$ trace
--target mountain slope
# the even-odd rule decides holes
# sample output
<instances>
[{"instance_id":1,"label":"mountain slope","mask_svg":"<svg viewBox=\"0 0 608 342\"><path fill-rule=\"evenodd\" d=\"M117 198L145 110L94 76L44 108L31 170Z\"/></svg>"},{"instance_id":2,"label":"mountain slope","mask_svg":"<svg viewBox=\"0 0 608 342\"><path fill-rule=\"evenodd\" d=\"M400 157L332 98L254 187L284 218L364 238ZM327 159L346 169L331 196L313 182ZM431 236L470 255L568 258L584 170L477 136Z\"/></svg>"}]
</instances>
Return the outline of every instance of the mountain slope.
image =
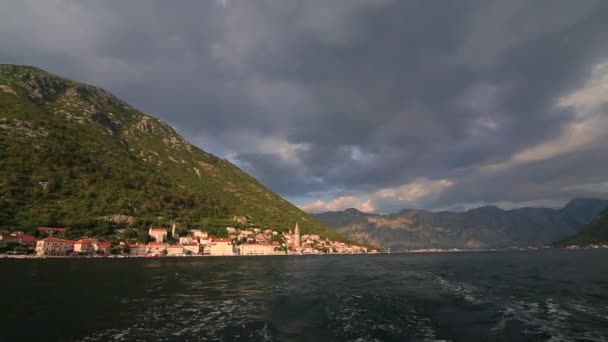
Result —
<instances>
[{"instance_id":1,"label":"mountain slope","mask_svg":"<svg viewBox=\"0 0 608 342\"><path fill-rule=\"evenodd\" d=\"M65 225L77 228L95 225L98 218L122 215L127 225L143 227L153 224L166 224L172 219L186 226L219 227L233 223L232 216L247 216L248 224L285 230L299 222L303 232L313 232L340 240L342 236L272 192L237 167L188 143L163 121L146 115L102 89L62 78L33 67L0 64L0 228L30 228L40 225Z\"/></svg>"},{"instance_id":2,"label":"mountain slope","mask_svg":"<svg viewBox=\"0 0 608 342\"><path fill-rule=\"evenodd\" d=\"M321 221L354 238L386 247L390 246L394 249L427 248L492 248L516 246L529 246L549 243L576 233L582 226L591 220L608 205L608 201L592 199L575 199L559 210L547 208L524 208L512 210L503 210L497 207L488 206L473 209L466 212L434 212L407 209L395 214L386 215L366 214L352 208L341 212L328 212L314 215Z\"/></svg>"},{"instance_id":3,"label":"mountain slope","mask_svg":"<svg viewBox=\"0 0 608 342\"><path fill-rule=\"evenodd\" d=\"M558 246L563 246L574 245L587 246L593 244L608 244L608 209L605 210L591 222L584 227L580 232L573 236L561 241L556 244Z\"/></svg>"}]
</instances>

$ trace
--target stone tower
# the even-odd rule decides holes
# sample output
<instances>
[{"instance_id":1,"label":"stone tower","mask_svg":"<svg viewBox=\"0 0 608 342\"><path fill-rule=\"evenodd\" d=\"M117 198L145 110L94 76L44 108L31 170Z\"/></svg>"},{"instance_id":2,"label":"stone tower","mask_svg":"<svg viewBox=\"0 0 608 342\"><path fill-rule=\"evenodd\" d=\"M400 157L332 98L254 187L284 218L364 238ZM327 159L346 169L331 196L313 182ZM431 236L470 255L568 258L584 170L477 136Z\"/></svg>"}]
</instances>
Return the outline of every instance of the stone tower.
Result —
<instances>
[{"instance_id":1,"label":"stone tower","mask_svg":"<svg viewBox=\"0 0 608 342\"><path fill-rule=\"evenodd\" d=\"M301 236L299 227L297 222L296 222L294 230L294 239L295 237L294 246L296 247L300 247L301 245Z\"/></svg>"}]
</instances>

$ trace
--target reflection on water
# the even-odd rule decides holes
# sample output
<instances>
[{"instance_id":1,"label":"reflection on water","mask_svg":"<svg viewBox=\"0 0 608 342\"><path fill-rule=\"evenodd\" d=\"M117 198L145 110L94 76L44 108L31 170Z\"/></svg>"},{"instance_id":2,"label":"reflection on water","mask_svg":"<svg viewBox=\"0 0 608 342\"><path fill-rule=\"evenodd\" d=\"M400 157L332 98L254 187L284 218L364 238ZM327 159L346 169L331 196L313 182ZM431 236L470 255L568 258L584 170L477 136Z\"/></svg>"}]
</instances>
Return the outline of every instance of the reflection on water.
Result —
<instances>
[{"instance_id":1,"label":"reflection on water","mask_svg":"<svg viewBox=\"0 0 608 342\"><path fill-rule=\"evenodd\" d=\"M544 251L534 252L407 255L283 257L90 260L2 260L0 267L7 278L1 286L4 293L15 293L7 298L0 319L7 324L0 341L58 340L63 341L480 341L605 341L608 331L608 251Z\"/></svg>"}]
</instances>

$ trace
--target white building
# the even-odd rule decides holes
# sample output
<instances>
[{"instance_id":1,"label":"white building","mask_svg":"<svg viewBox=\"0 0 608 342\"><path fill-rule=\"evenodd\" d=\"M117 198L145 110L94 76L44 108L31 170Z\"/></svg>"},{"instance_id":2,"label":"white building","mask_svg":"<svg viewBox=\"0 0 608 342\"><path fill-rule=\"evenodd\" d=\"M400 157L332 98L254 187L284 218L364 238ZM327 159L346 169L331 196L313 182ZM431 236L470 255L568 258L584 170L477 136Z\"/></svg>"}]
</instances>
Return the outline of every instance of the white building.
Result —
<instances>
[{"instance_id":1,"label":"white building","mask_svg":"<svg viewBox=\"0 0 608 342\"><path fill-rule=\"evenodd\" d=\"M183 246L184 249L184 253L190 252L194 255L198 255L200 252L200 247L198 243L194 242L193 243L185 244Z\"/></svg>"},{"instance_id":2,"label":"white building","mask_svg":"<svg viewBox=\"0 0 608 342\"><path fill-rule=\"evenodd\" d=\"M150 228L149 231L149 236L155 239L156 242L164 242L167 237L167 229L163 228Z\"/></svg>"},{"instance_id":3,"label":"white building","mask_svg":"<svg viewBox=\"0 0 608 342\"><path fill-rule=\"evenodd\" d=\"M197 242L196 238L192 236L188 235L189 236L179 237L179 243L183 245L189 244L195 242Z\"/></svg>"},{"instance_id":4,"label":"white building","mask_svg":"<svg viewBox=\"0 0 608 342\"><path fill-rule=\"evenodd\" d=\"M48 237L37 241L35 250L37 255L63 256L72 251L74 246L74 242L70 240L66 240L54 237Z\"/></svg>"},{"instance_id":5,"label":"white building","mask_svg":"<svg viewBox=\"0 0 608 342\"><path fill-rule=\"evenodd\" d=\"M158 255L160 254L164 251L167 251L167 249L169 245L165 243L159 242L151 242L147 244L146 254Z\"/></svg>"},{"instance_id":6,"label":"white building","mask_svg":"<svg viewBox=\"0 0 608 342\"><path fill-rule=\"evenodd\" d=\"M210 246L210 255L217 256L223 256L234 255L234 246L232 242L232 239L228 238L212 238Z\"/></svg>"},{"instance_id":7,"label":"white building","mask_svg":"<svg viewBox=\"0 0 608 342\"><path fill-rule=\"evenodd\" d=\"M183 255L184 253L184 248L182 245L178 244L176 245L172 245L168 246L167 250L167 254L168 256Z\"/></svg>"},{"instance_id":8,"label":"white building","mask_svg":"<svg viewBox=\"0 0 608 342\"><path fill-rule=\"evenodd\" d=\"M189 231L191 235L198 239L208 238L208 233L206 232L201 232L203 231L196 229L194 229Z\"/></svg>"},{"instance_id":9,"label":"white building","mask_svg":"<svg viewBox=\"0 0 608 342\"><path fill-rule=\"evenodd\" d=\"M272 255L277 254L275 251L275 246L271 244L265 243L250 244L245 244L239 245L240 255Z\"/></svg>"}]
</instances>

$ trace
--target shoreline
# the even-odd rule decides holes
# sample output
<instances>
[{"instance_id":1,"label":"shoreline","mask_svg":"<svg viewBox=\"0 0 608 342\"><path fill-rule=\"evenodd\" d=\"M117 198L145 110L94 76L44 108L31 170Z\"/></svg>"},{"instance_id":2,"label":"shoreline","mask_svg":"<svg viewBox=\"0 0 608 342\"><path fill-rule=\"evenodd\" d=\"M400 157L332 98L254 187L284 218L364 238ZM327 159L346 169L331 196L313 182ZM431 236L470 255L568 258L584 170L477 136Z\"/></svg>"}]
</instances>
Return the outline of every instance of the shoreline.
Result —
<instances>
[{"instance_id":1,"label":"shoreline","mask_svg":"<svg viewBox=\"0 0 608 342\"><path fill-rule=\"evenodd\" d=\"M202 255L180 256L156 256L152 257L148 256L104 256L98 257L76 256L47 256L25 255L0 255L0 260L5 259L164 259L168 258L175 259L200 258L235 257L284 257L319 256L344 255L371 255L388 254L387 253L376 253L348 253L314 254L263 254L241 255Z\"/></svg>"},{"instance_id":2,"label":"shoreline","mask_svg":"<svg viewBox=\"0 0 608 342\"><path fill-rule=\"evenodd\" d=\"M570 246L566 247L547 247L510 249L506 248L502 249L449 249L447 250L433 249L398 251L387 253L388 252L366 253L338 253L316 254L263 254L241 255L201 255L179 256L104 256L98 257L76 256L47 256L25 255L14 255L0 254L0 260L5 259L99 259L177 259L200 258L235 257L284 257L329 256L346 256L377 255L404 254L429 254L468 253L491 252L531 252L540 251L563 250L573 251L580 250L604 250L608 249L608 245L594 247L574 247Z\"/></svg>"}]
</instances>

